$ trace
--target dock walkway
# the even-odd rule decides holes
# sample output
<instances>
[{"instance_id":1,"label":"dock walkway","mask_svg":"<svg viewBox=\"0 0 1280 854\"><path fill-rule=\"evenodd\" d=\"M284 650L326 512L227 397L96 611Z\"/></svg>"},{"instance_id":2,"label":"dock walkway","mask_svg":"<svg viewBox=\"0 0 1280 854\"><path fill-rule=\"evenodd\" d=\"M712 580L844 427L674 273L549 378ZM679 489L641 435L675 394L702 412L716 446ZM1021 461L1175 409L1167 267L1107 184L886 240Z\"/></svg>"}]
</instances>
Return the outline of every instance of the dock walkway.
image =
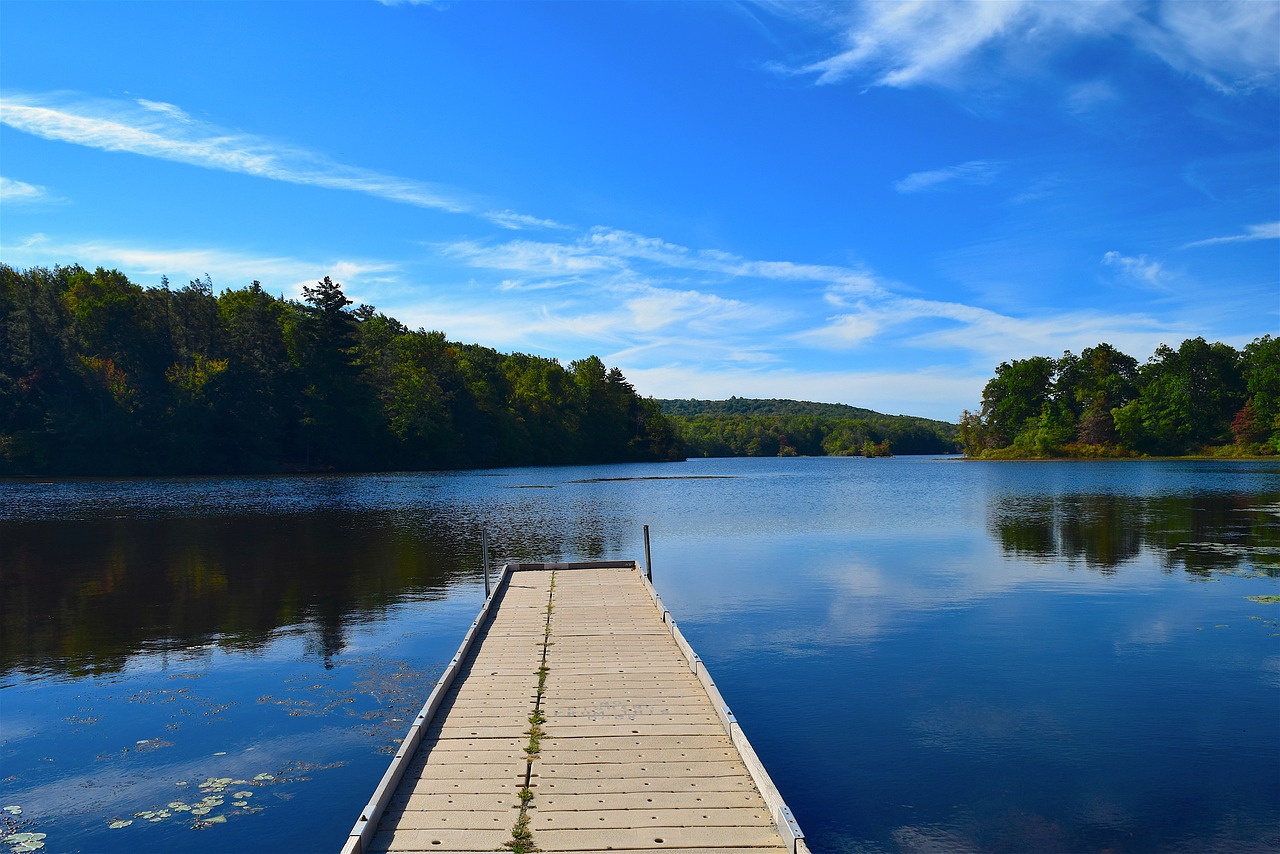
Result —
<instances>
[{"instance_id":1,"label":"dock walkway","mask_svg":"<svg viewBox=\"0 0 1280 854\"><path fill-rule=\"evenodd\" d=\"M703 666L635 563L508 565L351 834L342 853L534 850L545 852L638 851L807 854L803 836Z\"/></svg>"}]
</instances>

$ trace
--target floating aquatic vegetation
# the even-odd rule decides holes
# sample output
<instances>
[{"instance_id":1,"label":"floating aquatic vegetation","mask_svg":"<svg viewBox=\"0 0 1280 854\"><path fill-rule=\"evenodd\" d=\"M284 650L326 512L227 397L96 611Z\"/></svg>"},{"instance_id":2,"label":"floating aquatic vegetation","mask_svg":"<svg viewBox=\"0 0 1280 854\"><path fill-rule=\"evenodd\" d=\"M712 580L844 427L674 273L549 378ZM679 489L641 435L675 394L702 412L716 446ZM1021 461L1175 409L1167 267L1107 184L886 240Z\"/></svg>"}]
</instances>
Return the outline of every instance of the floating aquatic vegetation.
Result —
<instances>
[{"instance_id":1,"label":"floating aquatic vegetation","mask_svg":"<svg viewBox=\"0 0 1280 854\"><path fill-rule=\"evenodd\" d=\"M4 836L4 843L11 845L10 851L16 854L23 854L39 850L45 847L44 840L48 834L32 832L22 832Z\"/></svg>"},{"instance_id":2,"label":"floating aquatic vegetation","mask_svg":"<svg viewBox=\"0 0 1280 854\"><path fill-rule=\"evenodd\" d=\"M227 797L235 798L230 805L238 809L237 815L253 814L264 811L264 807L249 807L249 800L255 793L244 787L259 786L305 778L289 777L289 773L311 768L328 766L310 766L300 763L293 763L281 774L264 772L253 776L252 780L226 776L218 777L211 776L195 785L205 796L192 804L178 799L170 802L165 806L137 812L132 819L111 821L108 826L115 830L126 827L136 819L157 823L186 812L193 820L191 825L192 829L203 829L226 822L226 814L216 814L215 810L227 803ZM192 781L181 780L175 782L175 786L180 788L192 786ZM228 788L236 789L233 794L225 794Z\"/></svg>"},{"instance_id":3,"label":"floating aquatic vegetation","mask_svg":"<svg viewBox=\"0 0 1280 854\"><path fill-rule=\"evenodd\" d=\"M225 815L216 815L193 823L192 829L199 830L208 828L216 824L223 824L227 820Z\"/></svg>"},{"instance_id":4,"label":"floating aquatic vegetation","mask_svg":"<svg viewBox=\"0 0 1280 854\"><path fill-rule=\"evenodd\" d=\"M2 808L3 812L14 816L22 814L22 807L19 805L9 805Z\"/></svg>"},{"instance_id":5,"label":"floating aquatic vegetation","mask_svg":"<svg viewBox=\"0 0 1280 854\"><path fill-rule=\"evenodd\" d=\"M1258 596L1251 596L1245 597L1247 600L1264 604L1276 604L1280 603L1280 595L1262 595Z\"/></svg>"},{"instance_id":6,"label":"floating aquatic vegetation","mask_svg":"<svg viewBox=\"0 0 1280 854\"><path fill-rule=\"evenodd\" d=\"M136 741L133 751L138 752L150 751L173 746L173 742L160 738L153 738ZM123 752L128 752L128 748Z\"/></svg>"}]
</instances>

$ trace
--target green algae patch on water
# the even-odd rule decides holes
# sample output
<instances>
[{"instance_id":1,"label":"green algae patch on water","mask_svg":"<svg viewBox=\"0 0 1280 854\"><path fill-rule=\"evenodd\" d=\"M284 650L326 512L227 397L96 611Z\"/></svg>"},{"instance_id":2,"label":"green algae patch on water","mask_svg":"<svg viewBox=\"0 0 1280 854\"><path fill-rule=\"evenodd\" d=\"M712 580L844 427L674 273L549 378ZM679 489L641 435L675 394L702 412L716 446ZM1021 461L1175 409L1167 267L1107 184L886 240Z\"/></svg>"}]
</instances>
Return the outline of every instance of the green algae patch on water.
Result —
<instances>
[{"instance_id":1,"label":"green algae patch on water","mask_svg":"<svg viewBox=\"0 0 1280 854\"><path fill-rule=\"evenodd\" d=\"M1260 595L1258 596L1251 596L1245 597L1247 600L1264 604L1280 604L1280 595Z\"/></svg>"}]
</instances>

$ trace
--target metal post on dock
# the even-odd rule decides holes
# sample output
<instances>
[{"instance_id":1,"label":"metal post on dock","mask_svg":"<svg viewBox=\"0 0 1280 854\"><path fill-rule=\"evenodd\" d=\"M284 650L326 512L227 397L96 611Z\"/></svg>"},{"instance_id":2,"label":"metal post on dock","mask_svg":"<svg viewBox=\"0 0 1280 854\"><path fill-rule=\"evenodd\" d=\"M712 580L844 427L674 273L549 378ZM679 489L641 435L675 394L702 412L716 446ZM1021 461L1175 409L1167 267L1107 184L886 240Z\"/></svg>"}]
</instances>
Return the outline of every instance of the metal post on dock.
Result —
<instances>
[{"instance_id":1,"label":"metal post on dock","mask_svg":"<svg viewBox=\"0 0 1280 854\"><path fill-rule=\"evenodd\" d=\"M652 582L652 569L650 549L650 540L649 527L647 524L643 526L646 574L648 581Z\"/></svg>"},{"instance_id":2,"label":"metal post on dock","mask_svg":"<svg viewBox=\"0 0 1280 854\"><path fill-rule=\"evenodd\" d=\"M486 600L491 594L489 571L489 556L487 531L482 529L481 534L482 556Z\"/></svg>"}]
</instances>

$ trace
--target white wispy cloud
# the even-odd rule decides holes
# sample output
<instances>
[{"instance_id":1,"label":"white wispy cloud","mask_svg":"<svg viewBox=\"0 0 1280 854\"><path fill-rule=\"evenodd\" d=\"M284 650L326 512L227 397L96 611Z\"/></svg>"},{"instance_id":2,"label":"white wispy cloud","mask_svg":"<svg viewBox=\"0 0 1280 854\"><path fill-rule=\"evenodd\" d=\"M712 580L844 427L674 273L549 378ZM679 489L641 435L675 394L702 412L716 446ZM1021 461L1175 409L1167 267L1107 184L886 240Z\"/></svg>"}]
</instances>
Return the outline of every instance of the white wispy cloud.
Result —
<instances>
[{"instance_id":1,"label":"white wispy cloud","mask_svg":"<svg viewBox=\"0 0 1280 854\"><path fill-rule=\"evenodd\" d=\"M776 314L746 302L692 290L678 290L645 285L623 302L631 317L625 327L645 331L661 330L674 326L688 327L704 335L716 335L726 329L734 329L738 334L775 326L779 320Z\"/></svg>"},{"instance_id":2,"label":"white wispy cloud","mask_svg":"<svg viewBox=\"0 0 1280 854\"><path fill-rule=\"evenodd\" d=\"M1241 234L1215 237L1199 240L1184 244L1182 248L1188 248L1227 243L1247 242L1259 240L1280 239L1280 221L1248 226L1245 232Z\"/></svg>"},{"instance_id":3,"label":"white wispy cloud","mask_svg":"<svg viewBox=\"0 0 1280 854\"><path fill-rule=\"evenodd\" d=\"M1003 164L994 161L974 160L940 169L912 173L894 184L894 190L906 194L938 189L944 185L967 184L990 184L1003 168Z\"/></svg>"},{"instance_id":4,"label":"white wispy cloud","mask_svg":"<svg viewBox=\"0 0 1280 854\"><path fill-rule=\"evenodd\" d=\"M1162 284L1165 271L1161 262L1149 259L1145 254L1137 256L1126 256L1117 251L1113 250L1105 253L1102 260L1102 264L1118 269L1129 278L1148 285L1157 286Z\"/></svg>"},{"instance_id":5,"label":"white wispy cloud","mask_svg":"<svg viewBox=\"0 0 1280 854\"><path fill-rule=\"evenodd\" d=\"M484 219L509 230L537 229L560 230L566 230L570 227L550 219L541 218L508 210L501 211L488 211L481 215Z\"/></svg>"},{"instance_id":6,"label":"white wispy cloud","mask_svg":"<svg viewBox=\"0 0 1280 854\"><path fill-rule=\"evenodd\" d=\"M822 323L794 334L792 339L805 345L834 351L866 351L869 344L891 335L896 344L918 351L952 352L961 363L989 367L1007 359L1058 353L1068 349L1076 351L1106 341L1129 352L1150 352L1158 343L1195 334L1189 324L1162 322L1142 313L1112 314L1094 310L1015 316L964 303L898 296L874 300L850 300L832 293L827 302L844 310L824 319Z\"/></svg>"},{"instance_id":7,"label":"white wispy cloud","mask_svg":"<svg viewBox=\"0 0 1280 854\"><path fill-rule=\"evenodd\" d=\"M1163 0L1152 19L1136 18L1130 33L1138 46L1159 57L1176 70L1193 75L1224 92L1261 85L1275 85L1280 74L1280 51L1276 47L1280 32L1280 3L1254 0L1204 0L1197 2L1182 0Z\"/></svg>"},{"instance_id":8,"label":"white wispy cloud","mask_svg":"<svg viewBox=\"0 0 1280 854\"><path fill-rule=\"evenodd\" d=\"M11 205L57 202L62 200L51 195L45 187L40 185L35 185L21 181L0 176L0 203Z\"/></svg>"},{"instance_id":9,"label":"white wispy cloud","mask_svg":"<svg viewBox=\"0 0 1280 854\"><path fill-rule=\"evenodd\" d=\"M554 243L524 240L516 240L496 244L483 241L462 241L437 247L444 255L476 267L516 272L532 278L577 276L583 273L622 269L621 259L594 251L587 243ZM520 280L509 280L509 286L517 287Z\"/></svg>"},{"instance_id":10,"label":"white wispy cloud","mask_svg":"<svg viewBox=\"0 0 1280 854\"><path fill-rule=\"evenodd\" d=\"M818 84L835 84L854 77L868 85L904 88L920 85L956 86L964 82L964 73L979 59L997 63L1009 59L1013 51L1050 51L1065 37L1074 38L1086 33L1106 33L1131 14L1126 3L1046 3L1023 0L940 2L913 0L906 2L864 2L851 5L826 4L825 24L841 44L841 49L826 58L788 70L795 74L814 75ZM798 11L783 1L770 7L784 15Z\"/></svg>"},{"instance_id":11,"label":"white wispy cloud","mask_svg":"<svg viewBox=\"0 0 1280 854\"><path fill-rule=\"evenodd\" d=\"M655 237L599 227L571 241L465 242L441 248L471 267L502 273L502 289L523 297L499 310L511 312L499 325L520 338L517 346L545 346L554 337L619 346L610 357L628 373L666 396L712 396L715 389L731 394L855 401L899 400L904 412L939 412L937 399L922 409L927 393L900 389L887 397L885 387L877 387L877 397L852 397L852 377L884 369L874 362L878 342L890 340L916 362L935 354L957 364L945 418L975 403L992 366L1006 359L1081 350L1105 340L1129 352L1150 352L1158 343L1195 334L1192 329L1139 314L1056 311L1018 317L974 305L906 296L868 271L845 267L756 260L721 251L695 250ZM842 373L844 389L837 395L830 379L809 386L796 366L807 361L836 362L854 355L863 368ZM1159 262L1114 254L1112 261L1130 275L1160 281ZM887 371L901 382L917 382L918 377Z\"/></svg>"},{"instance_id":12,"label":"white wispy cloud","mask_svg":"<svg viewBox=\"0 0 1280 854\"><path fill-rule=\"evenodd\" d=\"M1152 4L1128 0L1045 2L1041 0L983 0L880 2L797 4L779 0L759 4L783 16L803 18L826 29L839 44L838 50L819 60L781 69L788 73L812 76L820 86L852 79L865 85L904 88L927 85L955 88L993 83L1009 70L1043 67L1051 56L1081 41L1121 38L1181 73L1192 75L1223 91L1275 83L1280 62L1274 43L1280 22L1280 4L1253 0L1166 0ZM1089 101L1104 92L1095 90L1075 92Z\"/></svg>"},{"instance_id":13,"label":"white wispy cloud","mask_svg":"<svg viewBox=\"0 0 1280 854\"><path fill-rule=\"evenodd\" d=\"M580 276L585 273L608 271L612 281L628 278L643 280L641 272L656 268L663 275L702 273L725 280L761 280L777 282L804 282L839 285L850 292L875 293L883 289L873 275L853 268L782 261L756 260L719 250L694 250L662 239L597 225L571 241L555 242L520 240L497 243L481 241L464 241L438 246L440 252L473 266L522 273L531 278ZM518 286L519 279L509 279L509 286Z\"/></svg>"},{"instance_id":14,"label":"white wispy cloud","mask_svg":"<svg viewBox=\"0 0 1280 854\"><path fill-rule=\"evenodd\" d=\"M401 203L458 213L472 211L475 205L460 191L338 163L319 153L296 146L222 128L193 118L173 104L142 100L112 101L64 93L53 95L8 94L0 98L0 123L39 137L112 152L124 152L211 169L244 174L281 182L356 192Z\"/></svg>"}]
</instances>

